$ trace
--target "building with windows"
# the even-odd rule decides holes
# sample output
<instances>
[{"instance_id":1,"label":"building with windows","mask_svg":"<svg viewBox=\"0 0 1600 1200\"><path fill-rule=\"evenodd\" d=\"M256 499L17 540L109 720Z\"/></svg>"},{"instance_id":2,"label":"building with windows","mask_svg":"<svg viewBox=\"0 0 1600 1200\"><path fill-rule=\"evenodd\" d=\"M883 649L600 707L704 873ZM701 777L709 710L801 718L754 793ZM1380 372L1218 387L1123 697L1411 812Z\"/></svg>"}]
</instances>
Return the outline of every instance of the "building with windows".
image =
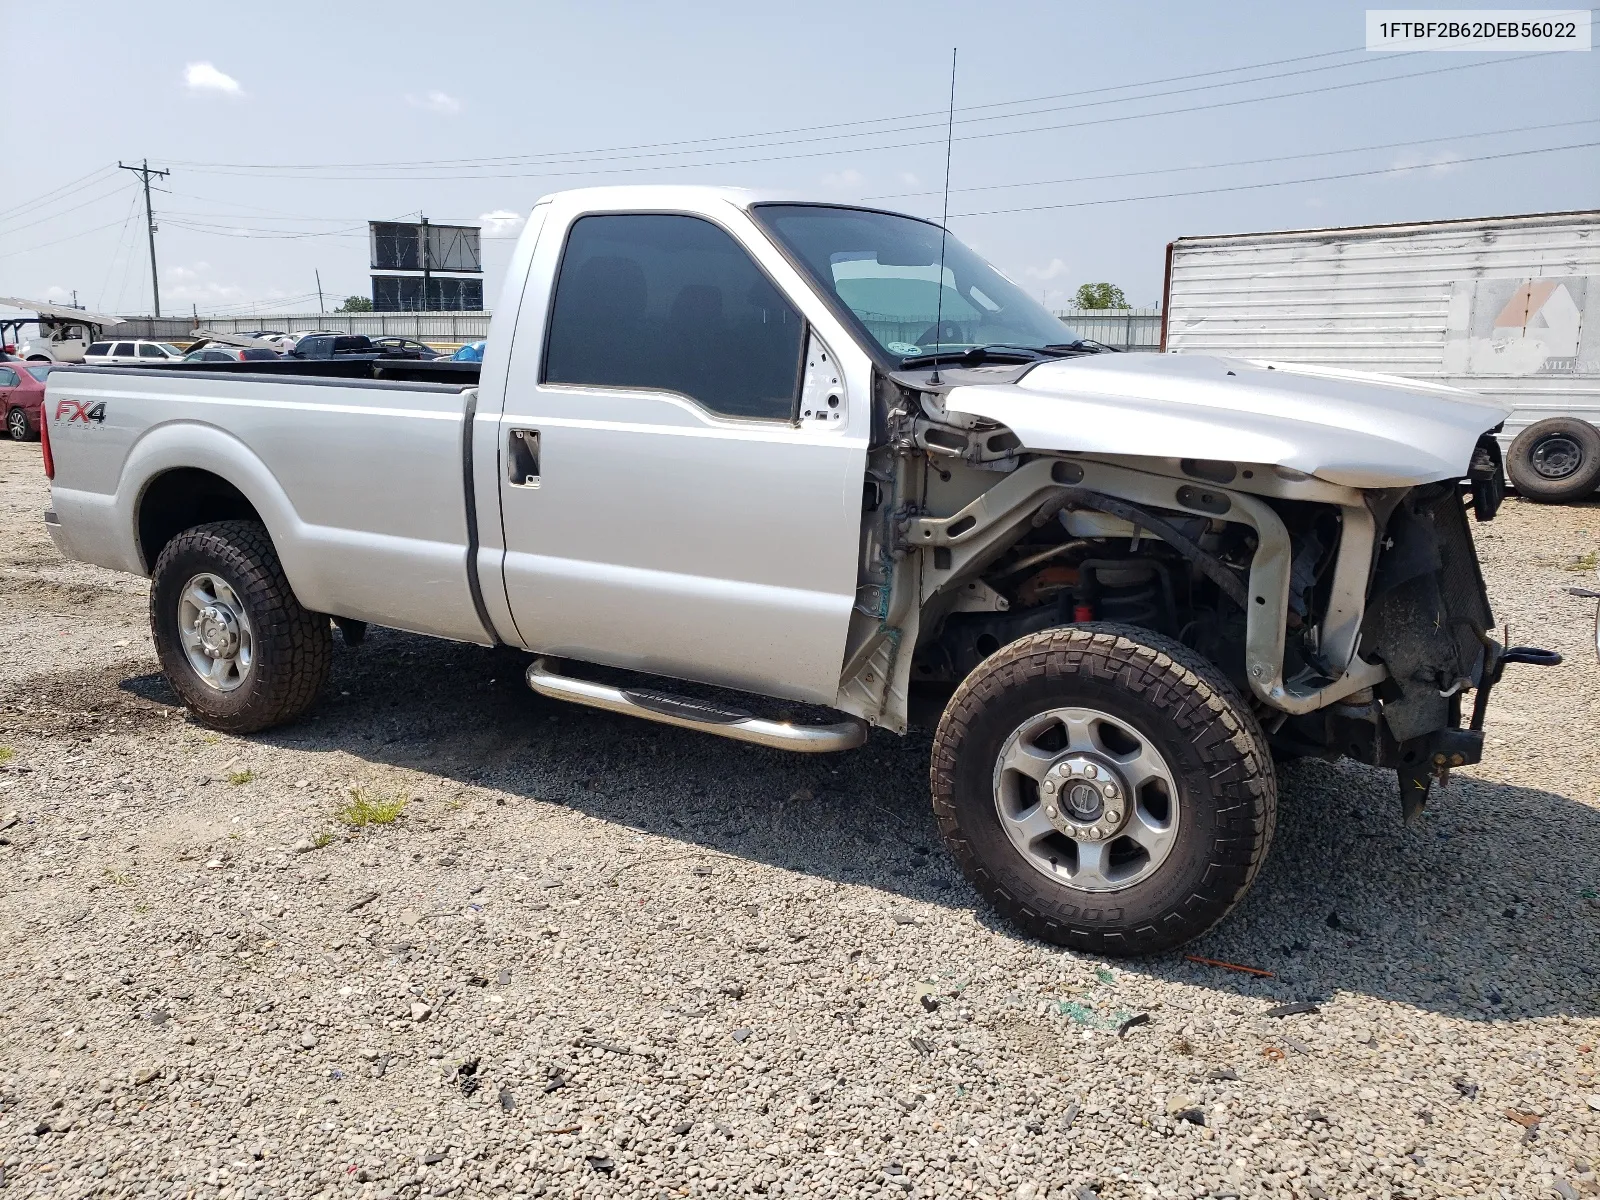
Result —
<instances>
[{"instance_id":1,"label":"building with windows","mask_svg":"<svg viewBox=\"0 0 1600 1200\"><path fill-rule=\"evenodd\" d=\"M479 228L475 226L437 225L423 219L417 223L369 222L373 310L380 312L426 311L430 312L477 311L483 310L483 274Z\"/></svg>"}]
</instances>

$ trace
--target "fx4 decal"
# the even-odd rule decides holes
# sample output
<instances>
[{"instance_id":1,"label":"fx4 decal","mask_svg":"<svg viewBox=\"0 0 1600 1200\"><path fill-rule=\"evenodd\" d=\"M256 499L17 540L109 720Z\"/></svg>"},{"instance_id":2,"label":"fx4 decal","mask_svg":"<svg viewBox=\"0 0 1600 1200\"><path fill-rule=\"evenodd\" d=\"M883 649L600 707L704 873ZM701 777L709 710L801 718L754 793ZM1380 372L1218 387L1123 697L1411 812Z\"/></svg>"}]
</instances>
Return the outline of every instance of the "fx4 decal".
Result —
<instances>
[{"instance_id":1,"label":"fx4 decal","mask_svg":"<svg viewBox=\"0 0 1600 1200\"><path fill-rule=\"evenodd\" d=\"M83 422L87 424L102 424L105 418L105 402L97 402L90 406L84 402L68 399L62 399L57 402L54 420L59 421L65 417L69 424L75 422Z\"/></svg>"}]
</instances>

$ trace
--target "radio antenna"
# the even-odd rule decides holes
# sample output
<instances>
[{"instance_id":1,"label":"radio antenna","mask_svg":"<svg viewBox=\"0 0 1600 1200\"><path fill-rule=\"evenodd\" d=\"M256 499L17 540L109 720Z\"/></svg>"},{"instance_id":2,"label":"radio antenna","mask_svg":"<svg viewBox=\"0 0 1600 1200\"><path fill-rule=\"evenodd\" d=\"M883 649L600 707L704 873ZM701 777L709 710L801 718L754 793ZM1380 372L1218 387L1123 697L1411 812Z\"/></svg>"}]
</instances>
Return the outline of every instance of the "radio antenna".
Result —
<instances>
[{"instance_id":1,"label":"radio antenna","mask_svg":"<svg viewBox=\"0 0 1600 1200\"><path fill-rule=\"evenodd\" d=\"M953 117L956 80L957 48L952 48L952 59L947 126L947 138L941 225L941 242L938 274L936 280L937 293L934 352L936 357L943 343L942 310L944 283L945 247L946 247L950 183L951 155L953 139ZM940 381L938 360L935 356L930 382L937 385Z\"/></svg>"}]
</instances>

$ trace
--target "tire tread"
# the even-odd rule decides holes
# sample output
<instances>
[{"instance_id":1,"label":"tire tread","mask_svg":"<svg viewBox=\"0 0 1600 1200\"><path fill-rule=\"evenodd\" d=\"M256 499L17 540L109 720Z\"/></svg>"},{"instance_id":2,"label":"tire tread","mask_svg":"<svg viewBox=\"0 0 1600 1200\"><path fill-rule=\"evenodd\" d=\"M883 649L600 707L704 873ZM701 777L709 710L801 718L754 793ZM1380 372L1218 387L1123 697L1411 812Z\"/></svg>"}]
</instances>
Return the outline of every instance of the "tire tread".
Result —
<instances>
[{"instance_id":1,"label":"tire tread","mask_svg":"<svg viewBox=\"0 0 1600 1200\"><path fill-rule=\"evenodd\" d=\"M231 570L238 578L257 644L256 667L266 675L253 690L254 696L241 710L228 714L208 713L183 684L183 671L190 669L180 647L167 645L156 610L156 587L151 592L151 626L165 674L198 720L207 725L231 733L255 732L294 720L314 705L332 667L332 639L327 617L305 610L293 593L266 528L257 521L231 520L198 525L175 536L162 550L151 576L159 581L178 557L193 552Z\"/></svg>"},{"instance_id":2,"label":"tire tread","mask_svg":"<svg viewBox=\"0 0 1600 1200\"><path fill-rule=\"evenodd\" d=\"M930 773L934 813L942 835L967 880L1004 916L1039 938L1092 953L1130 955L1152 953L1192 939L1224 920L1253 884L1276 832L1277 784L1265 735L1250 709L1218 667L1174 639L1139 627L1096 622L1042 631L1004 646L967 676L948 703L935 735ZM976 855L962 829L955 796L955 759L962 742L979 713L1012 687L1042 675L1068 682L1081 674L1120 687L1162 712L1199 747L1216 788L1221 828L1212 843L1203 894L1194 893L1160 922L1129 930L1105 930L1065 922L1035 911L1012 894Z\"/></svg>"}]
</instances>

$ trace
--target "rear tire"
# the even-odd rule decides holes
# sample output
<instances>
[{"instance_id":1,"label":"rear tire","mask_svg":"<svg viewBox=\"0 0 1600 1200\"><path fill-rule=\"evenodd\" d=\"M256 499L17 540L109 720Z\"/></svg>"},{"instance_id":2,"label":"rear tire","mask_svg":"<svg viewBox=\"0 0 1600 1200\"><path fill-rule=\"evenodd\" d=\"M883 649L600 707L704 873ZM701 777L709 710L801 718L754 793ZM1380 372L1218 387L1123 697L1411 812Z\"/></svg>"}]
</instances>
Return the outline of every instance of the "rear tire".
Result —
<instances>
[{"instance_id":1,"label":"rear tire","mask_svg":"<svg viewBox=\"0 0 1600 1200\"><path fill-rule=\"evenodd\" d=\"M194 527L173 538L162 551L153 570L150 604L151 628L164 675L197 720L210 727L239 735L259 731L300 718L315 702L331 667L332 637L329 619L304 609L292 592L265 527L254 521L222 521Z\"/></svg>"},{"instance_id":2,"label":"rear tire","mask_svg":"<svg viewBox=\"0 0 1600 1200\"><path fill-rule=\"evenodd\" d=\"M14 441L21 442L33 440L38 436L36 430L32 429L25 412L21 407L11 407L6 414L6 430L9 437Z\"/></svg>"},{"instance_id":3,"label":"rear tire","mask_svg":"<svg viewBox=\"0 0 1600 1200\"><path fill-rule=\"evenodd\" d=\"M1523 430L1512 443L1507 459L1508 473L1519 494L1531 500L1544 503L1562 503L1585 499L1600 486L1600 430L1585 420L1569 417L1556 417L1537 422Z\"/></svg>"},{"instance_id":4,"label":"rear tire","mask_svg":"<svg viewBox=\"0 0 1600 1200\"><path fill-rule=\"evenodd\" d=\"M952 697L935 736L931 774L934 811L945 841L967 878L1001 914L1034 936L1081 951L1110 955L1150 954L1184 944L1219 923L1247 892L1268 851L1276 823L1276 779L1265 736L1248 707L1214 665L1172 639L1133 626L1093 623L1036 633L1005 647L978 666Z\"/></svg>"}]
</instances>

